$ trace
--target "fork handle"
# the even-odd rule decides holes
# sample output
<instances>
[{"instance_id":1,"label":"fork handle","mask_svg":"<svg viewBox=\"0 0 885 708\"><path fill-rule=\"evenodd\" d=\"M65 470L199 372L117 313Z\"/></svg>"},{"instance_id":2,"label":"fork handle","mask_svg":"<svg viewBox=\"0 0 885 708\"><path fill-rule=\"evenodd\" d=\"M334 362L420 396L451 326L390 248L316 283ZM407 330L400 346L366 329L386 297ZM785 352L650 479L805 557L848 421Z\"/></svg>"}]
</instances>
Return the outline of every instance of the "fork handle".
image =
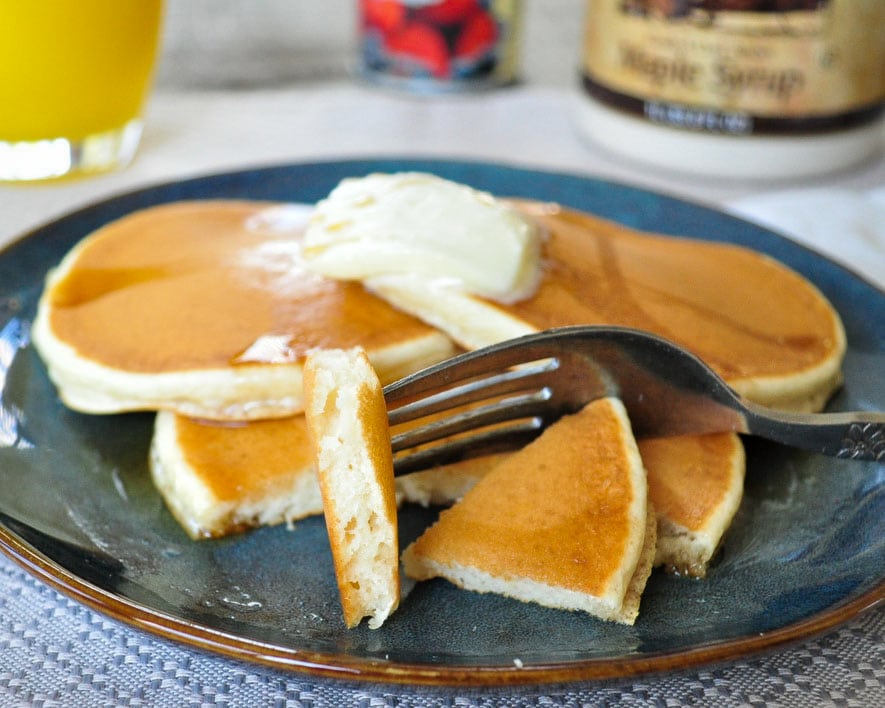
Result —
<instances>
[{"instance_id":1,"label":"fork handle","mask_svg":"<svg viewBox=\"0 0 885 708\"><path fill-rule=\"evenodd\" d=\"M872 412L831 413L823 414L802 414L774 411L748 403L746 414L747 432L777 442L834 457L860 460L885 461L885 414Z\"/></svg>"}]
</instances>

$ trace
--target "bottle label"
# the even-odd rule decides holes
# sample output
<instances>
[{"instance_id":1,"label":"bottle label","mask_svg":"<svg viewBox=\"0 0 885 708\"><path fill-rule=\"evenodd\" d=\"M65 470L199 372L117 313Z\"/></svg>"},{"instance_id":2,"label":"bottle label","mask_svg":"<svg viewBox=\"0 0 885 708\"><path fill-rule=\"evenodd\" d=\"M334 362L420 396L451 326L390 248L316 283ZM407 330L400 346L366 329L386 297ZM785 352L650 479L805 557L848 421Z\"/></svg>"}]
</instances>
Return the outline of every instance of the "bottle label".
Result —
<instances>
[{"instance_id":1,"label":"bottle label","mask_svg":"<svg viewBox=\"0 0 885 708\"><path fill-rule=\"evenodd\" d=\"M612 106L640 114L652 122L714 133L810 132L839 129L867 123L882 114L885 97L885 0L589 0L583 57L584 89L592 96Z\"/></svg>"}]
</instances>

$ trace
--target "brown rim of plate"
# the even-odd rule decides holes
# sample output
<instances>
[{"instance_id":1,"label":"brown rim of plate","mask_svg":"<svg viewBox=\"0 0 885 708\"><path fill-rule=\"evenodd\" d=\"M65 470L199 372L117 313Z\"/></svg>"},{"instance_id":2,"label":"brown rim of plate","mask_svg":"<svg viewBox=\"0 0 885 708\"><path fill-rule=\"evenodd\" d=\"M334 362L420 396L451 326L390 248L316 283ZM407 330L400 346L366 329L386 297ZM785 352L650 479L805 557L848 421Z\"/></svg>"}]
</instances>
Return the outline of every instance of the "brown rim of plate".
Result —
<instances>
[{"instance_id":1,"label":"brown rim of plate","mask_svg":"<svg viewBox=\"0 0 885 708\"><path fill-rule=\"evenodd\" d=\"M436 666L407 663L397 663L299 650L247 639L164 614L130 601L86 582L31 547L0 523L0 551L36 578L66 596L104 615L152 635L223 656L316 677L362 682L432 686L497 687L620 679L673 671L681 671L705 665L734 661L808 639L832 629L885 602L885 577L860 596L822 611L804 620L770 631L677 652L619 657L602 657L578 661L529 664L522 666Z\"/></svg>"}]
</instances>

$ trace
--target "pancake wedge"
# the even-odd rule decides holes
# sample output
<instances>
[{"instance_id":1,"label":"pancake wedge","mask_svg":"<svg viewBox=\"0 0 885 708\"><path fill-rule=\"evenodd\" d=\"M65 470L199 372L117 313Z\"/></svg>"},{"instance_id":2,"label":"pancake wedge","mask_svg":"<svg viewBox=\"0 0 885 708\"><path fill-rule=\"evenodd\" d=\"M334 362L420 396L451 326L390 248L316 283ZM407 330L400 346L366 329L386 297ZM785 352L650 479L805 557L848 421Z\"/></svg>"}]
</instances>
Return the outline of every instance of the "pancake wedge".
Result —
<instances>
[{"instance_id":1,"label":"pancake wedge","mask_svg":"<svg viewBox=\"0 0 885 708\"><path fill-rule=\"evenodd\" d=\"M197 201L165 204L132 213L101 228L81 241L48 276L33 328L33 339L65 404L86 413L111 413L135 410L171 410L194 417L227 420L283 417L302 411L302 363L310 348L363 346L385 382L452 354L452 344L443 334L366 293L359 284L334 282L308 271L301 266L301 238L310 210L302 206L240 201Z\"/></svg>"},{"instance_id":2,"label":"pancake wedge","mask_svg":"<svg viewBox=\"0 0 885 708\"><path fill-rule=\"evenodd\" d=\"M437 522L405 550L402 558L406 574L420 581L439 576L471 591L497 593L555 608L582 610L606 620L632 624L637 616L641 594L650 573L655 551L655 519L648 499L645 472L622 404L615 399L601 399L550 426L539 438L494 468L454 506L442 512Z\"/></svg>"},{"instance_id":3,"label":"pancake wedge","mask_svg":"<svg viewBox=\"0 0 885 708\"><path fill-rule=\"evenodd\" d=\"M649 500L655 511L657 523L657 541L654 565L664 567L670 572L697 577L705 577L708 566L719 547L741 503L745 476L745 457L742 442L735 433L716 434L639 440L638 446L647 475ZM439 468L398 478L408 500L426 504L446 505L457 501L510 453L463 460L450 470Z\"/></svg>"},{"instance_id":4,"label":"pancake wedge","mask_svg":"<svg viewBox=\"0 0 885 708\"><path fill-rule=\"evenodd\" d=\"M425 507L433 505L447 506L459 500L480 480L496 466L510 455L510 453L499 453L473 458L469 458L444 465L396 477L398 494L401 501L415 503Z\"/></svg>"},{"instance_id":5,"label":"pancake wedge","mask_svg":"<svg viewBox=\"0 0 885 708\"><path fill-rule=\"evenodd\" d=\"M650 331L684 346L710 364L737 391L753 401L785 410L819 411L841 381L841 365L845 350L845 336L839 316L820 291L803 277L769 257L740 246L645 233L580 212L554 205L522 201L513 203L514 208L538 221L547 235L542 252L543 272L536 291L525 299L507 304L469 293L450 280L419 278L406 274L375 277L364 281L367 287L396 306L443 330L464 347L472 349L550 327L580 324L621 325Z\"/></svg>"},{"instance_id":6,"label":"pancake wedge","mask_svg":"<svg viewBox=\"0 0 885 708\"><path fill-rule=\"evenodd\" d=\"M386 407L380 382L365 353L357 348L349 350L316 350L308 355L305 365L305 416L322 495L324 512L346 626L354 627L368 615L370 628L378 628L399 605L400 592L398 532L393 463Z\"/></svg>"},{"instance_id":7,"label":"pancake wedge","mask_svg":"<svg viewBox=\"0 0 885 708\"><path fill-rule=\"evenodd\" d=\"M655 564L677 573L699 577L705 577L709 562L713 557L741 502L745 473L745 455L741 439L733 433L640 440L638 445L648 476L649 494L657 516L657 546Z\"/></svg>"},{"instance_id":8,"label":"pancake wedge","mask_svg":"<svg viewBox=\"0 0 885 708\"><path fill-rule=\"evenodd\" d=\"M323 505L304 415L295 415L287 418L234 422L199 420L160 410L156 416L150 451L150 468L153 481L170 511L188 535L195 540L225 536L255 527L288 523L322 513ZM397 503L412 502L424 505L448 505L461 498L505 454L463 461L395 478Z\"/></svg>"},{"instance_id":9,"label":"pancake wedge","mask_svg":"<svg viewBox=\"0 0 885 708\"><path fill-rule=\"evenodd\" d=\"M649 500L655 511L657 526L657 540L654 564L674 573L696 577L705 577L710 562L719 548L742 500L746 461L742 442L735 433L716 434L639 440L637 444L647 475ZM449 475L445 469L435 469L398 478L411 500L445 505L456 501L484 477L509 454L461 460Z\"/></svg>"},{"instance_id":10,"label":"pancake wedge","mask_svg":"<svg viewBox=\"0 0 885 708\"><path fill-rule=\"evenodd\" d=\"M284 419L231 423L195 420L161 410L157 415L150 457L153 480L172 513L192 539L224 536L256 526L290 523L304 517L322 513L322 503L303 414ZM742 500L745 460L739 436L728 433L711 435L642 440L637 443L648 478L648 495L657 516L657 542L655 565L680 574L703 577ZM397 502L447 506L459 500L511 452L465 460L395 478Z\"/></svg>"},{"instance_id":11,"label":"pancake wedge","mask_svg":"<svg viewBox=\"0 0 885 708\"><path fill-rule=\"evenodd\" d=\"M153 481L173 515L192 539L218 537L259 526L287 523L322 512L322 501L303 415L252 422L228 423L195 420L166 411L157 413L150 453L150 468Z\"/></svg>"}]
</instances>

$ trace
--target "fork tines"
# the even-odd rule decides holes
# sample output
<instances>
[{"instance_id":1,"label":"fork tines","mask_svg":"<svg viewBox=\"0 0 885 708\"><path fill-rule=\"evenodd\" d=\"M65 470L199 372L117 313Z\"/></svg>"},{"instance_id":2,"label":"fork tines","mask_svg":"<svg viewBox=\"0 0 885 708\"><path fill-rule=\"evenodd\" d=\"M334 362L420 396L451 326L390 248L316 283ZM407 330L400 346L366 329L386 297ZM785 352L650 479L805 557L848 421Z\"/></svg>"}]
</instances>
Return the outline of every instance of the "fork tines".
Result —
<instances>
[{"instance_id":1,"label":"fork tines","mask_svg":"<svg viewBox=\"0 0 885 708\"><path fill-rule=\"evenodd\" d=\"M489 375L480 375L474 366L467 365L456 369L448 368L444 379L430 370L417 375L435 384L419 396L398 406L395 393L389 396L388 401L396 473L399 474L520 446L540 433L545 424L544 414L549 412L548 402L553 394L548 382L549 374L560 365L556 358L548 358Z\"/></svg>"}]
</instances>

